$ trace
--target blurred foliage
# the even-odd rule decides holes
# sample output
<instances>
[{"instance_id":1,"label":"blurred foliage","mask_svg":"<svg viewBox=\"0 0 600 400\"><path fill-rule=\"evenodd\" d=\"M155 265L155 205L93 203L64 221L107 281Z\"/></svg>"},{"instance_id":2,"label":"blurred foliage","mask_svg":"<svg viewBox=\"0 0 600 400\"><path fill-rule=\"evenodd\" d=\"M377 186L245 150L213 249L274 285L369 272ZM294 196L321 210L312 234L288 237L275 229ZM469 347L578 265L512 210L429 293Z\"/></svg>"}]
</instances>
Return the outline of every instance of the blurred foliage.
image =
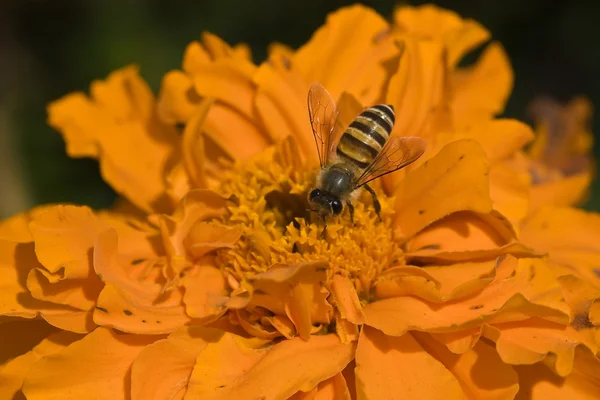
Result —
<instances>
[{"instance_id":1,"label":"blurred foliage","mask_svg":"<svg viewBox=\"0 0 600 400\"><path fill-rule=\"evenodd\" d=\"M2 0L0 7L0 73L0 100L11 109L11 137L25 176L32 203L71 202L100 207L110 205L116 194L100 179L97 163L92 160L70 159L66 156L62 139L46 125L46 103L72 91L87 91L90 81L106 77L112 70L131 63L139 65L142 73L156 93L163 73L179 67L185 46L203 31L213 32L230 43L246 42L251 45L256 63L264 58L268 44L277 41L297 47L309 39L312 32L324 22L327 13L352 2L340 0L321 1L241 0L197 1L187 0L85 0ZM578 94L587 95L594 104L600 104L600 80L596 77L600 68L600 53L594 35L600 9L598 1L507 0L500 2L492 0L440 1L434 3L479 21L492 32L493 38L502 42L511 58L515 72L515 89L507 106L506 116L527 120L526 105L537 95L544 94L565 101ZM362 1L388 17L398 1ZM600 210L600 186L596 180L587 209ZM600 132L600 118L595 118L594 132ZM596 142L596 157L600 156L599 147ZM0 217L6 216L5 210L0 209ZM412 5L425 2L409 1ZM21 210L33 204L23 204Z\"/></svg>"}]
</instances>

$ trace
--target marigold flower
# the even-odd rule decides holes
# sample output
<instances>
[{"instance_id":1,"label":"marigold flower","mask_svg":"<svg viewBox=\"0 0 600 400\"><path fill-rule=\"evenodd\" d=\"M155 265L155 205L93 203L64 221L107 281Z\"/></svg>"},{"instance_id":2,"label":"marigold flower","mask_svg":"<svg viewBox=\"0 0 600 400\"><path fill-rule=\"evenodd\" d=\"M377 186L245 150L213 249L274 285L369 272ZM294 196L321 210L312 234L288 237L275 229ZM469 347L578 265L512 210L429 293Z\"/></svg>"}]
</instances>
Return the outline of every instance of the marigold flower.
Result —
<instances>
[{"instance_id":1,"label":"marigold flower","mask_svg":"<svg viewBox=\"0 0 600 400\"><path fill-rule=\"evenodd\" d=\"M538 138L528 150L523 147L535 137L531 129L520 121L499 118L513 82L509 62L500 45L492 42L472 67L457 66L465 53L489 40L489 32L479 24L433 6L398 7L390 24L366 6L341 8L297 51L275 43L266 62L255 66L245 45L232 47L209 33L187 47L181 70L168 72L156 100L134 67L126 67L91 85L90 96L76 92L49 105L49 123L64 135L70 156L98 158L103 176L125 200L118 206L101 212L74 205L44 205L0 223L0 334L7 345L0 352L0 398L11 398L18 393L32 399L125 398L256 399L317 398L414 399L597 398L600 391L600 361L597 356L600 339L600 216L571 208L574 198L541 202L540 184L530 167L545 165L569 176L572 164L588 175L591 167L571 160L590 149L580 121L590 116L575 102L566 113L544 105L538 120ZM348 124L361 109L382 101L393 105L397 113L393 134L426 138L427 152L410 167L374 182L382 206L380 222L366 197L355 203L354 225L346 215L330 219L324 238L321 221L306 212L306 194L316 182L317 159L305 104L308 87L315 80L329 89L339 105L339 124ZM545 157L556 150L556 140L568 143L566 153ZM573 122L557 129L552 118Z\"/></svg>"}]
</instances>

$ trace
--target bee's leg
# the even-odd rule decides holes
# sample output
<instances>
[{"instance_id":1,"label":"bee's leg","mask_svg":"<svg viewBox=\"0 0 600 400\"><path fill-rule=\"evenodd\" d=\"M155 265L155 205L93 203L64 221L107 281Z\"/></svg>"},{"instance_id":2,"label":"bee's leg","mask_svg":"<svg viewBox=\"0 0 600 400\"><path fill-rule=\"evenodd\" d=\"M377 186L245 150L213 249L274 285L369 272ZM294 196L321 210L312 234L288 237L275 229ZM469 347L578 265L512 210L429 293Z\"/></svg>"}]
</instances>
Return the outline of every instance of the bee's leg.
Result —
<instances>
[{"instance_id":1,"label":"bee's leg","mask_svg":"<svg viewBox=\"0 0 600 400\"><path fill-rule=\"evenodd\" d=\"M350 214L351 223L354 224L354 207L350 201L348 200L347 199L346 204L349 210Z\"/></svg>"},{"instance_id":2,"label":"bee's leg","mask_svg":"<svg viewBox=\"0 0 600 400\"><path fill-rule=\"evenodd\" d=\"M380 222L382 220L380 214L381 210L381 206L376 194L374 190L367 184L364 185L365 189L372 195L373 206Z\"/></svg>"},{"instance_id":3,"label":"bee's leg","mask_svg":"<svg viewBox=\"0 0 600 400\"><path fill-rule=\"evenodd\" d=\"M320 214L322 218L324 226L323 230L320 237L325 238L327 226L327 223L325 214L323 213L324 214Z\"/></svg>"}]
</instances>

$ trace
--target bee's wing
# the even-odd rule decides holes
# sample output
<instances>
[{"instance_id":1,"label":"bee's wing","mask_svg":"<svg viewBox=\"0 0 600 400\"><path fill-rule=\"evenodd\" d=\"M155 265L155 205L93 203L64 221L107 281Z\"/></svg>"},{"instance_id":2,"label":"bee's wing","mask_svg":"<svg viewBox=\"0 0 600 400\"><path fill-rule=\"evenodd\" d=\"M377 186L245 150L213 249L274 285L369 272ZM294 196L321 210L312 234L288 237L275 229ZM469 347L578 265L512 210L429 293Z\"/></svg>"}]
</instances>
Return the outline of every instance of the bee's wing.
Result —
<instances>
[{"instance_id":1,"label":"bee's wing","mask_svg":"<svg viewBox=\"0 0 600 400\"><path fill-rule=\"evenodd\" d=\"M338 113L335 102L325 88L320 83L313 83L310 88L308 95L308 106L310 121L318 153L321 166L327 165L330 155L337 144L334 135Z\"/></svg>"},{"instance_id":2,"label":"bee's wing","mask_svg":"<svg viewBox=\"0 0 600 400\"><path fill-rule=\"evenodd\" d=\"M424 153L427 143L425 139L418 137L392 137L373 161L363 172L358 178L354 185L355 189L377 178L400 169L410 164L416 160Z\"/></svg>"}]
</instances>

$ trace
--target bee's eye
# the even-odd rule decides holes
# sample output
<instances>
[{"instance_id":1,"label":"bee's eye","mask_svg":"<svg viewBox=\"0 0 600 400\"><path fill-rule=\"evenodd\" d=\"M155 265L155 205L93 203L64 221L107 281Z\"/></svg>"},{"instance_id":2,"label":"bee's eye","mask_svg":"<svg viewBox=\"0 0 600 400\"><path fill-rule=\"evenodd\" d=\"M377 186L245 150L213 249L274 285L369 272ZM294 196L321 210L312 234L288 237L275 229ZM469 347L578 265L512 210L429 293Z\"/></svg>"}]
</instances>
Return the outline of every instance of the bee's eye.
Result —
<instances>
[{"instance_id":1,"label":"bee's eye","mask_svg":"<svg viewBox=\"0 0 600 400\"><path fill-rule=\"evenodd\" d=\"M334 214L335 215L337 215L341 213L342 209L342 203L338 200L333 200L331 203L331 207Z\"/></svg>"},{"instance_id":2,"label":"bee's eye","mask_svg":"<svg viewBox=\"0 0 600 400\"><path fill-rule=\"evenodd\" d=\"M309 195L309 200L313 200L317 197L321 196L321 193L319 189L315 189L311 191Z\"/></svg>"}]
</instances>

